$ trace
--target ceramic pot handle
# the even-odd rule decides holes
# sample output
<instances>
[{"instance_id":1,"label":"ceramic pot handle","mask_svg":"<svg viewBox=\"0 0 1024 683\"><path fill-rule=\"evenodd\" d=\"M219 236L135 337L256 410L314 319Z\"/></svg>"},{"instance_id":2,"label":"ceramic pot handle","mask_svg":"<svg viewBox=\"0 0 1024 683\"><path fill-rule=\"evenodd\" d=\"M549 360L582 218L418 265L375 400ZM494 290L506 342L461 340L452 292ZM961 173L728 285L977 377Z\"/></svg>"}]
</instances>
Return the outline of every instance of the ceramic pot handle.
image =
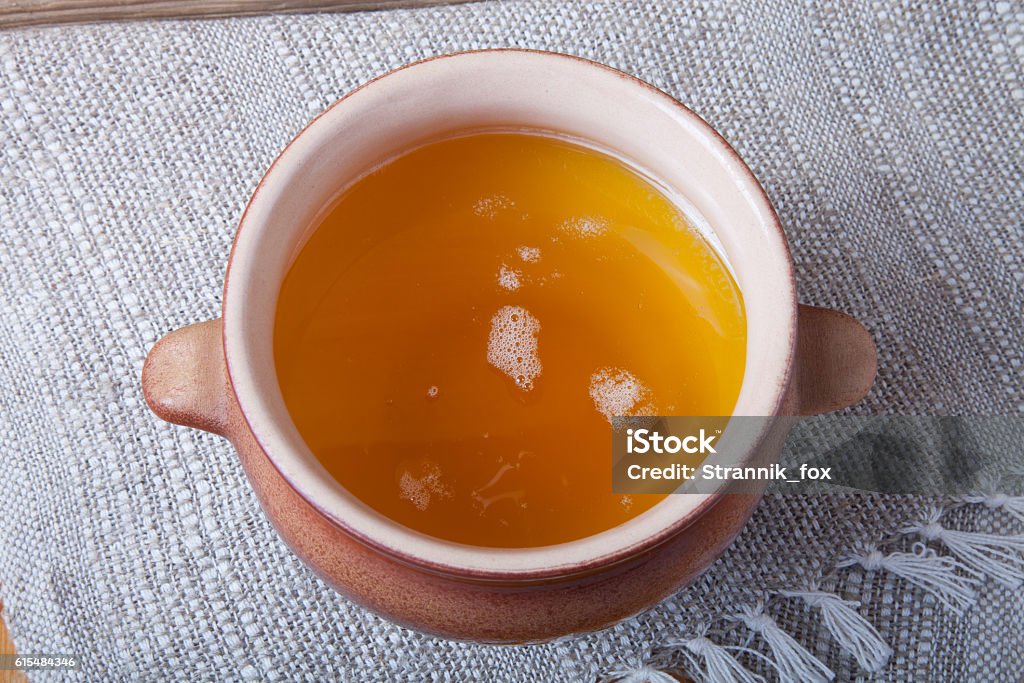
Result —
<instances>
[{"instance_id":1,"label":"ceramic pot handle","mask_svg":"<svg viewBox=\"0 0 1024 683\"><path fill-rule=\"evenodd\" d=\"M237 419L238 414L227 374L222 345L222 321L218 319L191 325L174 331L160 339L149 352L142 369L142 385L145 399L155 414L165 421L208 431L224 436L230 436L231 426Z\"/></svg>"},{"instance_id":2,"label":"ceramic pot handle","mask_svg":"<svg viewBox=\"0 0 1024 683\"><path fill-rule=\"evenodd\" d=\"M795 370L796 378L797 412L802 415L812 415L833 411L857 403L868 393L874 381L877 364L876 347L868 331L854 318L834 310L803 305L799 305L798 324L798 339Z\"/></svg>"}]
</instances>

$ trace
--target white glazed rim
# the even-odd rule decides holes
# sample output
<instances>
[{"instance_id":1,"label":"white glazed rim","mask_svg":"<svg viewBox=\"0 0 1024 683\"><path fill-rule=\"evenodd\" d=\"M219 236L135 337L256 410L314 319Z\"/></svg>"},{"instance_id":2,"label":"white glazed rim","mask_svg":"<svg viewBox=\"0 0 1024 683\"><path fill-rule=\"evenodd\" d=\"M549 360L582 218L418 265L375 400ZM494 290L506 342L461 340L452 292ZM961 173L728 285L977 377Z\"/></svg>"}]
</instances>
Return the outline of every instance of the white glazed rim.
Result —
<instances>
[{"instance_id":1,"label":"white glazed rim","mask_svg":"<svg viewBox=\"0 0 1024 683\"><path fill-rule=\"evenodd\" d=\"M347 492L314 458L287 413L272 364L273 311L280 282L270 285L266 277L267 238L279 225L271 219L276 204L287 200L285 192L303 188L297 171L311 158L338 141L339 133L354 121L366 126L366 112L401 101L403 89L425 89L444 79L480 80L495 72L560 74L599 93L608 92L659 119L670 118L700 149L701 159L729 179L729 198L735 201L736 224L725 220L711 226L715 233L729 235L742 252L727 257L737 276L756 271L757 291L742 291L748 314L747 367L734 415L777 416L789 381L795 344L796 298L791 258L778 218L758 181L732 148L700 117L660 90L622 72L581 58L549 52L505 49L456 53L414 63L381 76L339 100L308 125L280 154L259 184L242 217L229 260L223 299L224 347L229 377L242 413L258 444L281 475L304 499L348 533L402 561L441 572L480 578L531 578L570 574L620 561L658 543L689 525L723 494L672 495L634 519L596 535L558 545L511 549L470 546L427 536L384 517ZM274 296L260 296L258 290L274 286ZM750 442L751 453L765 436L761 433ZM750 371L753 351L759 370L755 377Z\"/></svg>"}]
</instances>

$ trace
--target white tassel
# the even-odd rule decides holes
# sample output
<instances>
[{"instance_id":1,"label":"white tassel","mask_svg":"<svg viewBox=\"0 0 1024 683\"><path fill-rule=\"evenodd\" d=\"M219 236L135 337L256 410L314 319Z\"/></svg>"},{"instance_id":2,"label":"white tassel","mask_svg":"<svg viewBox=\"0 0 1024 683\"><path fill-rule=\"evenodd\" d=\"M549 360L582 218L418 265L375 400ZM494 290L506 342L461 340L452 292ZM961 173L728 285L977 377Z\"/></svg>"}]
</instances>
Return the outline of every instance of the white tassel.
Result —
<instances>
[{"instance_id":1,"label":"white tassel","mask_svg":"<svg viewBox=\"0 0 1024 683\"><path fill-rule=\"evenodd\" d=\"M809 606L820 610L824 624L843 650L852 655L864 670L874 673L880 671L892 655L892 650L883 640L875 627L855 610L861 606L859 602L843 600L835 594L813 590L806 591L779 591L781 595L801 599Z\"/></svg>"},{"instance_id":2,"label":"white tassel","mask_svg":"<svg viewBox=\"0 0 1024 683\"><path fill-rule=\"evenodd\" d=\"M603 679L609 683L680 683L679 679L667 673L648 665L645 665L634 668L614 671Z\"/></svg>"},{"instance_id":3,"label":"white tassel","mask_svg":"<svg viewBox=\"0 0 1024 683\"><path fill-rule=\"evenodd\" d=\"M950 557L939 556L931 549L920 543L914 545L914 553L896 552L886 555L873 547L860 554L855 554L839 562L838 567L860 566L867 571L876 571L883 569L934 595L939 602L960 616L972 606L976 598L974 587L979 583L977 574ZM956 572L959 568L975 576L962 576Z\"/></svg>"},{"instance_id":4,"label":"white tassel","mask_svg":"<svg viewBox=\"0 0 1024 683\"><path fill-rule=\"evenodd\" d=\"M974 504L982 504L992 509L1002 509L1019 521L1024 522L1024 497L1017 496L1013 496L1003 493L986 493L988 494L966 495L961 498L964 502Z\"/></svg>"},{"instance_id":5,"label":"white tassel","mask_svg":"<svg viewBox=\"0 0 1024 683\"><path fill-rule=\"evenodd\" d=\"M683 648L681 652L691 664L691 675L703 683L765 683L765 679L743 667L729 651L751 652L759 656L763 656L746 648L720 646L708 638L702 630L701 635L685 640L670 643L670 647Z\"/></svg>"},{"instance_id":6,"label":"white tassel","mask_svg":"<svg viewBox=\"0 0 1024 683\"><path fill-rule=\"evenodd\" d=\"M763 638L770 648L778 675L781 683L825 683L834 679L835 675L826 665L815 657L797 641L779 627L775 621L763 611L763 606L747 607L734 617Z\"/></svg>"},{"instance_id":7,"label":"white tassel","mask_svg":"<svg viewBox=\"0 0 1024 683\"><path fill-rule=\"evenodd\" d=\"M1002 585L1012 590L1018 589L1024 582L1024 536L1008 536L986 533L957 531L944 528L939 521L941 511L935 510L925 520L903 529L903 533L917 535L929 541L938 541L946 547L966 566L992 578Z\"/></svg>"}]
</instances>

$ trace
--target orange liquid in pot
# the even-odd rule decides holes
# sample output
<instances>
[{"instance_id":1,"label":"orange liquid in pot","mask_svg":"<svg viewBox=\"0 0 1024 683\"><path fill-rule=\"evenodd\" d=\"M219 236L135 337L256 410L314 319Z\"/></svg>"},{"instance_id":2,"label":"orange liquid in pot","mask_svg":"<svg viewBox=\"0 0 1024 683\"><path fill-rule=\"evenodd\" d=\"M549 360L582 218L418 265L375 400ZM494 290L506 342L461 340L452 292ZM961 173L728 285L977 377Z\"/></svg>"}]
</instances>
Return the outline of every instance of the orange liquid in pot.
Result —
<instances>
[{"instance_id":1,"label":"orange liquid in pot","mask_svg":"<svg viewBox=\"0 0 1024 683\"><path fill-rule=\"evenodd\" d=\"M610 416L652 414L729 415L737 399L744 369L746 321L737 284L712 248L656 186L613 157L554 137L512 132L471 134L427 144L390 161L343 191L300 251L283 284L276 313L274 346L277 371L287 408L311 451L346 489L383 515L425 534L478 546L527 547L565 542L610 529L661 501L663 495L616 495L611 492Z\"/></svg>"}]
</instances>

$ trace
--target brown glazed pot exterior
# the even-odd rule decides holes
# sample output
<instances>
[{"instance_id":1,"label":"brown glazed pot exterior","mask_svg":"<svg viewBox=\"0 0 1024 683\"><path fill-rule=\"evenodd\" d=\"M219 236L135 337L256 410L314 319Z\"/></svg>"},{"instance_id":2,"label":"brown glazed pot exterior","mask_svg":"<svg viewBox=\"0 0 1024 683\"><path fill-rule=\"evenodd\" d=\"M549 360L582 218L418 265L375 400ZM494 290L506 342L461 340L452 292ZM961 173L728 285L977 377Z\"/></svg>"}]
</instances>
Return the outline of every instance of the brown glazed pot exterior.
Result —
<instances>
[{"instance_id":1,"label":"brown glazed pot exterior","mask_svg":"<svg viewBox=\"0 0 1024 683\"><path fill-rule=\"evenodd\" d=\"M534 642L599 629L642 611L692 581L731 543L751 515L760 497L727 493L690 524L656 546L622 562L556 578L506 581L458 576L411 565L351 536L304 499L281 475L257 443L238 408L224 362L221 320L184 327L161 340L150 353L143 370L143 389L149 406L164 420L222 434L234 444L262 506L277 531L299 557L340 593L399 624L448 638L494 643ZM832 410L859 400L870 389L875 371L875 349L869 335L855 320L834 311L800 306L797 357L784 404L786 414L808 414ZM776 457L789 425L782 419L756 459L770 461Z\"/></svg>"}]
</instances>

